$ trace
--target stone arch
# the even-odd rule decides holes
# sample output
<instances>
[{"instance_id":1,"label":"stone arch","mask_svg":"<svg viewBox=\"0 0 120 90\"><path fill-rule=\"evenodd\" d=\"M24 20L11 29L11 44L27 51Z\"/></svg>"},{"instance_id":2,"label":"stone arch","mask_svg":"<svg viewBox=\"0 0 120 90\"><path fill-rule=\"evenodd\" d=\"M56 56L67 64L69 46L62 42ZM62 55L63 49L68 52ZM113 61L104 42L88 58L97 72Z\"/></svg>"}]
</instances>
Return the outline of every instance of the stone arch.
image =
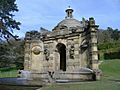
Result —
<instances>
[{"instance_id":1,"label":"stone arch","mask_svg":"<svg viewBox=\"0 0 120 90\"><path fill-rule=\"evenodd\" d=\"M66 46L62 43L58 43L56 46L57 49L59 53L60 57L60 70L66 71Z\"/></svg>"}]
</instances>

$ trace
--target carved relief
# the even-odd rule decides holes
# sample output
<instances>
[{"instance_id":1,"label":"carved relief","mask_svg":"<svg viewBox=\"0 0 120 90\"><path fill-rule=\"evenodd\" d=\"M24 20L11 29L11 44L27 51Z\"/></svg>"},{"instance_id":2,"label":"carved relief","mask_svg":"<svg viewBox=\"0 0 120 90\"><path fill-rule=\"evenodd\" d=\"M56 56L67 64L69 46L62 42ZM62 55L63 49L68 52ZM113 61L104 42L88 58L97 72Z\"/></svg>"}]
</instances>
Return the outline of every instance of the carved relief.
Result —
<instances>
[{"instance_id":1,"label":"carved relief","mask_svg":"<svg viewBox=\"0 0 120 90\"><path fill-rule=\"evenodd\" d=\"M50 52L47 47L44 47L44 49L45 59L48 61L49 60Z\"/></svg>"},{"instance_id":2,"label":"carved relief","mask_svg":"<svg viewBox=\"0 0 120 90\"><path fill-rule=\"evenodd\" d=\"M75 51L74 45L71 45L69 52L71 60L72 59L74 59L74 49Z\"/></svg>"},{"instance_id":3,"label":"carved relief","mask_svg":"<svg viewBox=\"0 0 120 90\"><path fill-rule=\"evenodd\" d=\"M90 18L89 20L85 20L84 17L82 21L81 21L74 19L72 16L68 15L67 18L66 18L59 23L55 27L52 31L49 31L41 27L40 31L31 31L26 33L25 40L25 51L24 64L25 70L29 70L31 73L31 78L33 77L47 80L48 76L50 76L50 79L48 80L55 79L68 79L72 80L81 79L85 80L89 78L92 78L92 73L94 73L94 70L100 69L98 67L98 62L97 38L97 32L96 32L98 27L95 23L94 18ZM66 12L68 14L72 13L73 10L69 7ZM82 74L80 73L85 71L80 68L84 68L82 67L87 68L90 70L86 70L84 74ZM55 71L55 75L54 73Z\"/></svg>"},{"instance_id":4,"label":"carved relief","mask_svg":"<svg viewBox=\"0 0 120 90\"><path fill-rule=\"evenodd\" d=\"M32 52L36 55L40 54L41 51L41 47L39 46L35 46L32 48Z\"/></svg>"},{"instance_id":5,"label":"carved relief","mask_svg":"<svg viewBox=\"0 0 120 90\"><path fill-rule=\"evenodd\" d=\"M70 32L71 30L73 34L74 33L78 30L77 29L76 27L70 27Z\"/></svg>"}]
</instances>

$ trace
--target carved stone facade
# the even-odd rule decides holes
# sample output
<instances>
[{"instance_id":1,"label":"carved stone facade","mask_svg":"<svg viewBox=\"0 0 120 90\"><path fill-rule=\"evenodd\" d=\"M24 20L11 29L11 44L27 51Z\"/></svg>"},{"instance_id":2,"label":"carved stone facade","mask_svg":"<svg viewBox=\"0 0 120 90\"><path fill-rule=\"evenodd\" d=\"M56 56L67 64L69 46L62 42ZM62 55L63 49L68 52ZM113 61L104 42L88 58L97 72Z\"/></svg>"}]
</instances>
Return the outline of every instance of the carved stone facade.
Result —
<instances>
[{"instance_id":1,"label":"carved stone facade","mask_svg":"<svg viewBox=\"0 0 120 90\"><path fill-rule=\"evenodd\" d=\"M54 80L62 79L73 80L91 80L96 77L96 79L99 79L99 75L100 71L98 66L99 64L98 59L97 40L97 35L98 25L95 25L95 21L94 18L89 18L89 20L85 20L84 17L82 21L77 21L79 20L74 19L72 14L74 10L69 7L66 11L67 15L64 20L61 21L52 31L48 31L42 28L41 27L41 32L35 31L27 32L25 38L25 55L24 66L24 70L27 70L31 72L31 78L36 78L47 79L50 77Z\"/></svg>"}]
</instances>

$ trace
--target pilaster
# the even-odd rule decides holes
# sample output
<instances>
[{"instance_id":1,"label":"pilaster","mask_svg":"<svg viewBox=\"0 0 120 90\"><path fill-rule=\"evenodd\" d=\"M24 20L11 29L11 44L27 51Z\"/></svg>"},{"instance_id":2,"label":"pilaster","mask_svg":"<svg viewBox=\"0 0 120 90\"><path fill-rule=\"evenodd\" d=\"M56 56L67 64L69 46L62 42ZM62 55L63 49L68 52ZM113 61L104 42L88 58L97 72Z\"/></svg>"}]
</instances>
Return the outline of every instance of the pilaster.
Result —
<instances>
[{"instance_id":1,"label":"pilaster","mask_svg":"<svg viewBox=\"0 0 120 90\"><path fill-rule=\"evenodd\" d=\"M98 55L97 42L98 42L97 39L97 35L98 25L95 24L95 22L94 18L89 18L89 36L90 34L89 38L90 36L89 42L89 46L90 50L89 48L90 56L91 58L90 59L91 69L95 72L96 78L96 79L100 79L100 73L99 66Z\"/></svg>"}]
</instances>

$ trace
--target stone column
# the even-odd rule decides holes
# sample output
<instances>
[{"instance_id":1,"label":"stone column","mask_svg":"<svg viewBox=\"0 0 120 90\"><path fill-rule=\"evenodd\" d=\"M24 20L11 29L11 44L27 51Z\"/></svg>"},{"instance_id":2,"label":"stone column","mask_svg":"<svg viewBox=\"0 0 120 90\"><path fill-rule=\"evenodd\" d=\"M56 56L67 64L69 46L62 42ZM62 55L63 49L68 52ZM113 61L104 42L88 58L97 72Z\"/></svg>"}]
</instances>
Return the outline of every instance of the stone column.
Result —
<instances>
[{"instance_id":1,"label":"stone column","mask_svg":"<svg viewBox=\"0 0 120 90\"><path fill-rule=\"evenodd\" d=\"M28 40L26 40L25 45L25 49L24 54L25 52L24 61L24 70L30 70L30 41Z\"/></svg>"},{"instance_id":2,"label":"stone column","mask_svg":"<svg viewBox=\"0 0 120 90\"><path fill-rule=\"evenodd\" d=\"M89 29L90 35L89 46L90 50L89 48L90 51L89 51L91 59L90 57L91 60L90 61L91 66L90 66L93 71L94 69L94 71L96 75L96 79L99 79L100 77L100 71L98 65L99 65L98 56L97 42L97 33L98 25L95 25L95 21L94 18L89 18Z\"/></svg>"}]
</instances>

